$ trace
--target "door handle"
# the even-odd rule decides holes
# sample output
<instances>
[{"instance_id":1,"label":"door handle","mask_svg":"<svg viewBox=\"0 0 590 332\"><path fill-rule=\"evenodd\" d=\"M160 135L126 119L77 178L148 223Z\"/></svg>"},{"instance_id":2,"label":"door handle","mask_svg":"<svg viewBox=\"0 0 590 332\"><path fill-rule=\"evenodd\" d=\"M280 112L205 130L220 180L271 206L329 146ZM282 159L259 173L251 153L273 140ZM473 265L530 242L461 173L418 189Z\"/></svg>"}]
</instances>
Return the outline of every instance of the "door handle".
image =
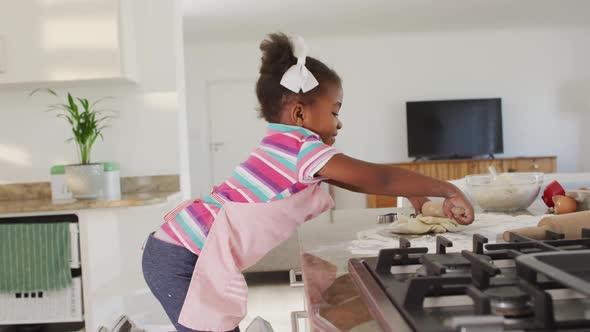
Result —
<instances>
[{"instance_id":1,"label":"door handle","mask_svg":"<svg viewBox=\"0 0 590 332\"><path fill-rule=\"evenodd\" d=\"M214 153L215 152L219 151L220 148L224 146L224 142L212 142L211 145L211 149Z\"/></svg>"}]
</instances>

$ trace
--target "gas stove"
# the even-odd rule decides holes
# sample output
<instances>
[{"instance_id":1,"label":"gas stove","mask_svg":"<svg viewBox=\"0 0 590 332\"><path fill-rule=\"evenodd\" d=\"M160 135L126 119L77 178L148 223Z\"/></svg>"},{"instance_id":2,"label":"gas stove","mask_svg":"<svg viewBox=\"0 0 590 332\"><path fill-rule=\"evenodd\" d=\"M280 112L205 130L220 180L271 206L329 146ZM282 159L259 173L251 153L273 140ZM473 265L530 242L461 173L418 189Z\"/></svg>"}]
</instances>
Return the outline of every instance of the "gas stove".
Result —
<instances>
[{"instance_id":1,"label":"gas stove","mask_svg":"<svg viewBox=\"0 0 590 332\"><path fill-rule=\"evenodd\" d=\"M349 271L369 309L384 331L407 332L434 332L469 331L486 332L513 331L590 331L590 229L584 229L579 240L564 240L564 234L548 231L546 240L539 241L514 233L510 233L510 242L489 244L488 239L480 235L473 235L473 249L459 252L446 252L453 243L441 235L436 238L436 253L429 253L427 248L415 247L405 238L400 239L399 248L382 249L377 257L350 259Z\"/></svg>"}]
</instances>

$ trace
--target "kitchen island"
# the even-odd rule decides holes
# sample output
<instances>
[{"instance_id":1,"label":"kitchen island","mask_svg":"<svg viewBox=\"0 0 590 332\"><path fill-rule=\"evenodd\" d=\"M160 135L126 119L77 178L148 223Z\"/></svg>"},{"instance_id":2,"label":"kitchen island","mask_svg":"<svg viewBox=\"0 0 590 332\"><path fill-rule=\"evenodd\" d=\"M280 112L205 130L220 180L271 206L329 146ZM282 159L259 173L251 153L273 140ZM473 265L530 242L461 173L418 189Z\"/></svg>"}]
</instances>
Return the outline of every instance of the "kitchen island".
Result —
<instances>
[{"instance_id":1,"label":"kitchen island","mask_svg":"<svg viewBox=\"0 0 590 332\"><path fill-rule=\"evenodd\" d=\"M299 228L298 233L301 249L302 274L305 292L306 308L311 331L379 331L380 327L370 312L353 281L347 267L349 259L372 256L376 256L380 247L397 247L399 239L392 238L389 242L377 240L378 236L373 238L369 235L376 233L370 230L384 227L377 224L377 215L393 212L409 214L414 210L383 208L378 209L336 210L308 222ZM459 252L464 249L471 249L473 234L482 234L488 238L490 243L500 241L502 232L515 227L533 226L540 220L547 210L539 199L526 211L509 215L481 213L476 213L476 221L459 233L448 233L442 234L454 242L454 246L447 252ZM434 235L408 237L414 247L428 247L430 252L434 252L436 243ZM365 240L359 239L357 234L369 234Z\"/></svg>"}]
</instances>

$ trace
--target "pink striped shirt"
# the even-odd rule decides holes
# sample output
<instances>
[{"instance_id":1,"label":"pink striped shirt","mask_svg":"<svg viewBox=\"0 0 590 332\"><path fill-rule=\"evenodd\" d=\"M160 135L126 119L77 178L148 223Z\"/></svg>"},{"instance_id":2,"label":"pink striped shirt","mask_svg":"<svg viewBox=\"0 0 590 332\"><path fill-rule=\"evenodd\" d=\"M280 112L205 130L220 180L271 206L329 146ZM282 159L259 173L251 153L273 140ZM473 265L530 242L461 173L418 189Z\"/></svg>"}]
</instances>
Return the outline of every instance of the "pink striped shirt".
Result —
<instances>
[{"instance_id":1,"label":"pink striped shirt","mask_svg":"<svg viewBox=\"0 0 590 332\"><path fill-rule=\"evenodd\" d=\"M184 202L166 215L162 229L172 238L192 252L199 255L217 214L225 202L258 203L265 203L286 198L323 179L315 175L329 160L333 156L339 152L331 146L324 144L321 139L316 133L301 127L273 123L269 123L266 135L262 140L260 144L250 155L248 159L236 167L230 178L218 186L214 187L212 193L201 198Z\"/></svg>"}]
</instances>

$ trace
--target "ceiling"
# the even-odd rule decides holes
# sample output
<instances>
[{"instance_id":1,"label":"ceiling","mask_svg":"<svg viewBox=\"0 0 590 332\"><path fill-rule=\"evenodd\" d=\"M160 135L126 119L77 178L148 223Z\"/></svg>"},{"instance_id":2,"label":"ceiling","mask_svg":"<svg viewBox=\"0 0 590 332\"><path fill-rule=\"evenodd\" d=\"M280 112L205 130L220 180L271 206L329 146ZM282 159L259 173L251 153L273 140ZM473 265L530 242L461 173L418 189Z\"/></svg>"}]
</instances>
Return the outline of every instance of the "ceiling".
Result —
<instances>
[{"instance_id":1,"label":"ceiling","mask_svg":"<svg viewBox=\"0 0 590 332\"><path fill-rule=\"evenodd\" d=\"M387 32L453 30L526 27L537 26L553 26L590 24L590 0L182 0L185 32L185 36L188 40L199 41L227 41L259 39L269 32L280 31L307 36L344 35Z\"/></svg>"}]
</instances>

